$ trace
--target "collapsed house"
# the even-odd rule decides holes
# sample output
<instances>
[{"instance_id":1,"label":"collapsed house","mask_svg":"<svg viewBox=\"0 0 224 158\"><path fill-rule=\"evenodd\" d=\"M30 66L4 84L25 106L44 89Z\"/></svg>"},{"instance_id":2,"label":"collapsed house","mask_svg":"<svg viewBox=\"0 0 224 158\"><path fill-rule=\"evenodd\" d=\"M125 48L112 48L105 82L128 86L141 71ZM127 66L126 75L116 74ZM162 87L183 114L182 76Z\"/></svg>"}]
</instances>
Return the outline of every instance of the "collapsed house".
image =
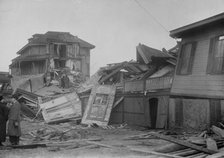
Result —
<instances>
[{"instance_id":1,"label":"collapsed house","mask_svg":"<svg viewBox=\"0 0 224 158\"><path fill-rule=\"evenodd\" d=\"M178 45L170 50L168 51L162 51L154 49L140 43L136 48L136 53L137 61L133 61L109 64L105 67L103 67L95 74L80 88L78 92L82 102L82 106L84 113L85 120L82 123L94 121L93 122L101 125L105 125L105 122L113 124L127 123L128 125L144 126L152 128L163 128L167 127L168 115L168 109L170 90L172 82L174 70L176 63L176 56L178 49ZM111 88L109 91L107 85L113 85L117 89ZM112 111L108 121L108 111L105 109L109 109ZM96 111L102 111L98 116L103 116L98 118ZM112 98L114 101L112 105L110 103ZM100 119L102 123L98 123Z\"/></svg>"},{"instance_id":2,"label":"collapsed house","mask_svg":"<svg viewBox=\"0 0 224 158\"><path fill-rule=\"evenodd\" d=\"M224 13L203 20L171 31L170 36L174 38L181 38L181 47L176 70L171 90L171 95L169 111L170 109L169 125L175 127L184 127L189 128L204 129L221 120L223 116L224 98L223 86L224 82L223 74L224 70L223 64L224 50Z\"/></svg>"},{"instance_id":3,"label":"collapsed house","mask_svg":"<svg viewBox=\"0 0 224 158\"><path fill-rule=\"evenodd\" d=\"M74 90L74 87L79 85L79 83L84 81L90 77L90 50L96 47L95 46L77 37L72 35L68 32L54 32L50 31L43 34L35 34L29 39L27 44L21 49L17 53L19 56L13 59L10 67L12 76L10 84L13 90L13 93L20 95L19 100L26 109L24 114L29 117L36 118L42 110L42 115L46 122L52 122L74 118L81 117L81 109L78 97Z\"/></svg>"},{"instance_id":4,"label":"collapsed house","mask_svg":"<svg viewBox=\"0 0 224 158\"><path fill-rule=\"evenodd\" d=\"M54 32L50 31L43 34L35 34L28 40L29 42L21 49L17 53L19 56L13 59L10 67L12 76L19 76L31 75L35 76L38 75L45 74L47 79L52 78L61 74L62 73L73 74L78 73L82 73L84 79L88 79L90 74L90 50L94 48L95 46L81 39L76 36L74 36L68 32ZM19 79L18 78L14 80L16 81Z\"/></svg>"}]
</instances>

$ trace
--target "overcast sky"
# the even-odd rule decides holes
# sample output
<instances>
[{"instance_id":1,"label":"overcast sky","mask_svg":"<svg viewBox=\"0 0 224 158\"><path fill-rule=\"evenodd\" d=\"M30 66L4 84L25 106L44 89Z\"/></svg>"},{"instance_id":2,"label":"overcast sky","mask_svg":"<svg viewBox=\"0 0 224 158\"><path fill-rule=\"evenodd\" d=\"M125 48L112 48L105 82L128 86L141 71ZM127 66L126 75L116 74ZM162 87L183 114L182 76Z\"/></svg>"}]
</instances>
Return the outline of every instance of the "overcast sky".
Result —
<instances>
[{"instance_id":1,"label":"overcast sky","mask_svg":"<svg viewBox=\"0 0 224 158\"><path fill-rule=\"evenodd\" d=\"M16 57L16 52L26 44L28 39L35 33L44 33L48 31L57 31L68 32L96 46L91 52L91 74L95 72L99 67L104 66L109 63L128 61L136 58L136 46L141 43L157 49L168 48L175 46L175 40L169 37L169 31L177 28L220 13L224 11L224 0L0 0L0 46L1 50L0 65L0 71L8 71L8 67L12 59ZM145 8L141 8L138 3L144 7Z\"/></svg>"}]
</instances>

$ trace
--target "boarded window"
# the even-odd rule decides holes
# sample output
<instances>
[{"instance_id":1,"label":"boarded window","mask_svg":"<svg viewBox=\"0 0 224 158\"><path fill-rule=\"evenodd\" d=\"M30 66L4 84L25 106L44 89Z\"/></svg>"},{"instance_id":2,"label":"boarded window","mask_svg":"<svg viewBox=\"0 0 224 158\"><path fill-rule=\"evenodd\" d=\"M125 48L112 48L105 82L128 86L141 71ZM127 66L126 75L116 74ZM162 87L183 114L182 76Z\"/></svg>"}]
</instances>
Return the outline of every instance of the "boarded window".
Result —
<instances>
[{"instance_id":1,"label":"boarded window","mask_svg":"<svg viewBox=\"0 0 224 158\"><path fill-rule=\"evenodd\" d=\"M191 74L192 72L193 61L195 52L196 44L196 42L191 42L193 43L187 43L182 45L179 61L179 63L177 69L177 74L180 75L184 75Z\"/></svg>"},{"instance_id":2,"label":"boarded window","mask_svg":"<svg viewBox=\"0 0 224 158\"><path fill-rule=\"evenodd\" d=\"M224 59L224 36L217 36L219 37L212 38L210 41L210 47L208 60L207 73L214 74L219 74L224 73L224 61L223 63Z\"/></svg>"}]
</instances>

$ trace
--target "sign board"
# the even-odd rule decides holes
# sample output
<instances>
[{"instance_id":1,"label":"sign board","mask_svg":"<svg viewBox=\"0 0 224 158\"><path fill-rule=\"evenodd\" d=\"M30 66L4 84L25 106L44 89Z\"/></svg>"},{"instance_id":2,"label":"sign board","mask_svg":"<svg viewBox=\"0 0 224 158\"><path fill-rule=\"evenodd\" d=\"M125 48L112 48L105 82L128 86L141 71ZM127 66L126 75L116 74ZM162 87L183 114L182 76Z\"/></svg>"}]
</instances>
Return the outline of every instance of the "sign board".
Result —
<instances>
[{"instance_id":1,"label":"sign board","mask_svg":"<svg viewBox=\"0 0 224 158\"><path fill-rule=\"evenodd\" d=\"M116 88L115 86L107 85L100 85L95 87L94 87L91 92L89 99L88 104L86 107L82 120L82 123L85 124L91 124L95 123L100 126L105 126L108 124L112 108L115 96Z\"/></svg>"},{"instance_id":2,"label":"sign board","mask_svg":"<svg viewBox=\"0 0 224 158\"><path fill-rule=\"evenodd\" d=\"M81 102L78 96L75 92L74 92L62 96L53 100L40 104L40 106L42 110L42 114L45 121L45 122L50 123L56 122L57 121L61 121L74 118L81 118Z\"/></svg>"}]
</instances>

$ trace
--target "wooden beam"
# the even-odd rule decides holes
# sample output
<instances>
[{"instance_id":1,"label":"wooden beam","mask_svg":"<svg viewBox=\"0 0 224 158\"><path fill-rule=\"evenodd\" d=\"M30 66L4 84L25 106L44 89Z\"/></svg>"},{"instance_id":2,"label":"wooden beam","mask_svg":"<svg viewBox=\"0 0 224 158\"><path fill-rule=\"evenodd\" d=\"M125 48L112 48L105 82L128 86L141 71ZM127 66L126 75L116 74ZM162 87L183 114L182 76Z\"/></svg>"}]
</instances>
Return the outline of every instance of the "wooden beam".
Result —
<instances>
[{"instance_id":1,"label":"wooden beam","mask_svg":"<svg viewBox=\"0 0 224 158\"><path fill-rule=\"evenodd\" d=\"M145 55L140 46L140 45L136 47L137 49L137 51L142 58L146 65L147 64L150 62Z\"/></svg>"},{"instance_id":2,"label":"wooden beam","mask_svg":"<svg viewBox=\"0 0 224 158\"><path fill-rule=\"evenodd\" d=\"M120 97L122 98L118 98L120 99L118 100L114 103L112 108L114 108L123 101L124 97Z\"/></svg>"},{"instance_id":3,"label":"wooden beam","mask_svg":"<svg viewBox=\"0 0 224 158\"><path fill-rule=\"evenodd\" d=\"M150 154L155 155L162 156L170 158L185 158L181 156L171 155L173 154L161 153L157 152L143 149L131 148L129 148L130 151L139 152Z\"/></svg>"},{"instance_id":4,"label":"wooden beam","mask_svg":"<svg viewBox=\"0 0 224 158\"><path fill-rule=\"evenodd\" d=\"M150 76L157 71L157 67L156 66L152 66L146 73L144 73L143 77L140 79L146 79Z\"/></svg>"},{"instance_id":5,"label":"wooden beam","mask_svg":"<svg viewBox=\"0 0 224 158\"><path fill-rule=\"evenodd\" d=\"M163 153L161 153L153 151L142 149L130 147L118 147L111 145L109 145L102 143L91 141L86 141L87 143L96 145L108 148L119 150L127 150L135 152L139 152L144 153L155 155L163 156L173 158L182 158L184 157L172 155Z\"/></svg>"},{"instance_id":6,"label":"wooden beam","mask_svg":"<svg viewBox=\"0 0 224 158\"><path fill-rule=\"evenodd\" d=\"M136 67L132 64L127 63L126 67L130 68L130 69L136 73L141 73L143 71L141 71Z\"/></svg>"},{"instance_id":7,"label":"wooden beam","mask_svg":"<svg viewBox=\"0 0 224 158\"><path fill-rule=\"evenodd\" d=\"M209 154L214 154L218 152L216 151L210 150L206 148L190 143L186 141L176 139L176 138L171 137L155 133L149 133L150 135L155 136L161 139L166 140L170 142L172 142L180 145L185 146L192 149L203 152Z\"/></svg>"},{"instance_id":8,"label":"wooden beam","mask_svg":"<svg viewBox=\"0 0 224 158\"><path fill-rule=\"evenodd\" d=\"M119 72L123 67L122 66L118 68L113 71L109 74L102 78L99 82L101 84L105 81L111 77L115 74Z\"/></svg>"},{"instance_id":9,"label":"wooden beam","mask_svg":"<svg viewBox=\"0 0 224 158\"><path fill-rule=\"evenodd\" d=\"M6 147L9 147L21 149L30 149L40 147L47 147L47 145L45 144L29 144L25 145L10 145Z\"/></svg>"}]
</instances>

